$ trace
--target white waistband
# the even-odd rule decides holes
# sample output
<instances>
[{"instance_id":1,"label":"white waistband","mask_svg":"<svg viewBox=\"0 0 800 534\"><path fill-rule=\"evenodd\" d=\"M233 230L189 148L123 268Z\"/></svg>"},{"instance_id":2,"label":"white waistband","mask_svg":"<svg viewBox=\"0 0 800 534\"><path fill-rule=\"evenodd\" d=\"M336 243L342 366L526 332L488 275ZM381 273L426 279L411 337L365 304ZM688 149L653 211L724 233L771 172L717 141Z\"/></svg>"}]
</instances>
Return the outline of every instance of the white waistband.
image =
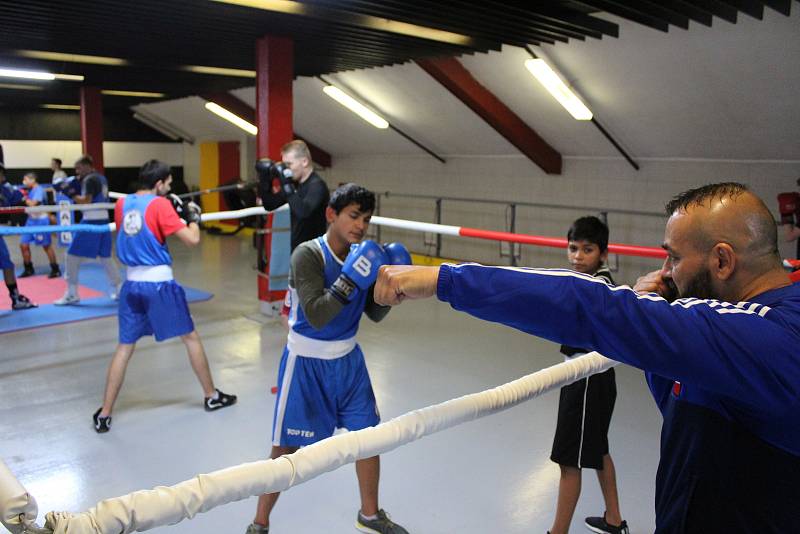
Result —
<instances>
[{"instance_id":1,"label":"white waistband","mask_svg":"<svg viewBox=\"0 0 800 534\"><path fill-rule=\"evenodd\" d=\"M128 281L139 282L160 282L174 280L173 273L171 266L167 265L156 265L154 266L127 266L126 271L126 278Z\"/></svg>"},{"instance_id":2,"label":"white waistband","mask_svg":"<svg viewBox=\"0 0 800 534\"><path fill-rule=\"evenodd\" d=\"M323 359L335 359L344 356L353 350L356 345L355 337L344 340L330 341L313 339L299 334L293 330L290 330L288 335L287 344L289 351L297 355L307 357Z\"/></svg>"}]
</instances>

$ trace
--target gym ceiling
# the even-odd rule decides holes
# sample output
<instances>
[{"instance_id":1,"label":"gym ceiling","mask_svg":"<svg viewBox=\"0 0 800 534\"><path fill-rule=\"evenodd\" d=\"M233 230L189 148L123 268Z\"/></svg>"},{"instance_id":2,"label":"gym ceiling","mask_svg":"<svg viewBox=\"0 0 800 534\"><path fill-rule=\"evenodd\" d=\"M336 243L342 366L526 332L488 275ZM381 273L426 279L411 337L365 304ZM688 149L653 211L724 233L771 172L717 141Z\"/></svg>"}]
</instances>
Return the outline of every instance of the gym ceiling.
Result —
<instances>
[{"instance_id":1,"label":"gym ceiling","mask_svg":"<svg viewBox=\"0 0 800 534\"><path fill-rule=\"evenodd\" d=\"M755 1L751 0L651 0L559 0L513 3L490 1L420 0L314 0L301 2L284 0L67 0L0 0L0 67L35 70L84 77L83 82L70 80L36 81L0 77L0 106L17 108L36 107L44 103L78 105L78 88L81 83L112 91L152 93L146 96L121 96L107 93L103 100L105 108L126 108L136 104L235 89L254 85L254 40L266 34L291 37L295 44L295 76L311 76L397 64L420 58L483 53L508 45L519 46L622 38L610 14L664 32L694 24L710 26L722 20L733 24L742 17L762 18L766 8L788 16L792 0Z\"/></svg>"}]
</instances>

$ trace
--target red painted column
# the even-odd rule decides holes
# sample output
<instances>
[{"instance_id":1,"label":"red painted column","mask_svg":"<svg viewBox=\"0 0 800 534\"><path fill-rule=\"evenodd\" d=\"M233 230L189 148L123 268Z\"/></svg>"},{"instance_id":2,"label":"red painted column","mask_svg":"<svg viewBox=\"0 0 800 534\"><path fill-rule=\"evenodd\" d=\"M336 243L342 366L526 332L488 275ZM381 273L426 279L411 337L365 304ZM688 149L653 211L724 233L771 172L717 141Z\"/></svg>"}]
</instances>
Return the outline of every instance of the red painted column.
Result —
<instances>
[{"instance_id":1,"label":"red painted column","mask_svg":"<svg viewBox=\"0 0 800 534\"><path fill-rule=\"evenodd\" d=\"M294 49L293 40L284 37L264 36L256 41L256 124L258 131L256 142L256 158L268 157L274 160L279 160L281 146L293 139L293 96L292 87L294 75ZM259 299L262 303L262 309L269 308L271 303L283 300L286 291L269 291L269 256L272 244L271 233L268 231L263 234L259 260L258 293ZM270 230L273 225L273 215L267 215L264 230Z\"/></svg>"},{"instance_id":2,"label":"red painted column","mask_svg":"<svg viewBox=\"0 0 800 534\"><path fill-rule=\"evenodd\" d=\"M88 87L84 86L80 88L80 114L82 149L83 153L91 156L94 161L94 166L99 172L104 172L103 145L103 123L102 100L100 89L96 87Z\"/></svg>"},{"instance_id":3,"label":"red painted column","mask_svg":"<svg viewBox=\"0 0 800 534\"><path fill-rule=\"evenodd\" d=\"M256 41L256 125L259 130L257 136L257 157L280 158L280 148L292 139L293 133L292 117L293 113L293 101L292 86L294 75L294 48L292 39L283 37L265 36Z\"/></svg>"}]
</instances>

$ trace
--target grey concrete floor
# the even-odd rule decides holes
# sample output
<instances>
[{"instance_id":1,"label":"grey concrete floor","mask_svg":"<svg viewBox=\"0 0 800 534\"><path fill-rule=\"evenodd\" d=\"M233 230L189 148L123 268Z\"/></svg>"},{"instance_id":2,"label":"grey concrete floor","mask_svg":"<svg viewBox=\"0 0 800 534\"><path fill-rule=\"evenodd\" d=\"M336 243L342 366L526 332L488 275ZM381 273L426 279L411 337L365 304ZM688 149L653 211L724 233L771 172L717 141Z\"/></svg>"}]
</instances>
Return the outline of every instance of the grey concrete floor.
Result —
<instances>
[{"instance_id":1,"label":"grey concrete floor","mask_svg":"<svg viewBox=\"0 0 800 534\"><path fill-rule=\"evenodd\" d=\"M0 410L0 455L39 503L40 521L47 510L84 511L103 499L159 485L171 485L201 473L265 458L268 451L277 367L285 336L279 323L258 313L253 251L248 238L205 236L196 250L171 242L177 281L215 293L213 300L192 305L193 316L207 351L217 386L240 396L237 406L212 413L203 412L200 391L179 339L156 344L151 338L140 341L116 407L112 432L100 436L92 430L91 415L100 404L106 369L116 342L117 318L106 318L0 336L0 388L3 400ZM555 424L558 393L553 392L511 410L437 434L389 453L382 458L381 505L412 533L544 533L553 521L559 468L548 459ZM384 421L412 410L497 385L561 361L555 344L460 314L439 301L411 302L398 307L379 325L364 319L359 333ZM611 452L617 466L622 510L634 534L654 531L654 480L658 457L660 419L639 370L618 366L618 399L610 434ZM272 533L351 533L359 501L354 469L347 466L292 489L282 496L272 517ZM215 509L178 525L155 530L164 533L243 533L254 513L254 498ZM603 513L602 498L593 471L584 473L584 488L571 531L584 532L582 517ZM17 252L16 239L7 239L9 249Z\"/></svg>"}]
</instances>

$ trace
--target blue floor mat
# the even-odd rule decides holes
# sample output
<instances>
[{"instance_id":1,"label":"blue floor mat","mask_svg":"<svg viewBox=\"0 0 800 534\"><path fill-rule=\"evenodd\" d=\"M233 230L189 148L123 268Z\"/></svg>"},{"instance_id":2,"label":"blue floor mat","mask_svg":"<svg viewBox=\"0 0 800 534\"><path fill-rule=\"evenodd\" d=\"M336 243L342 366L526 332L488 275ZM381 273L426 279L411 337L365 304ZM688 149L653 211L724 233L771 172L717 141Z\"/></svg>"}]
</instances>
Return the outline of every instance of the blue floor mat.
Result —
<instances>
[{"instance_id":1,"label":"blue floor mat","mask_svg":"<svg viewBox=\"0 0 800 534\"><path fill-rule=\"evenodd\" d=\"M82 299L78 305L62 306L56 306L52 304L40 304L38 308L26 310L14 311L0 310L0 334L29 329L111 316L115 316L117 312L117 303L107 296L110 288L101 264L85 263L81 266L80 280L81 285L102 293L100 297ZM213 297L212 293L189 287L184 287L187 299L189 303L209 300Z\"/></svg>"}]
</instances>

